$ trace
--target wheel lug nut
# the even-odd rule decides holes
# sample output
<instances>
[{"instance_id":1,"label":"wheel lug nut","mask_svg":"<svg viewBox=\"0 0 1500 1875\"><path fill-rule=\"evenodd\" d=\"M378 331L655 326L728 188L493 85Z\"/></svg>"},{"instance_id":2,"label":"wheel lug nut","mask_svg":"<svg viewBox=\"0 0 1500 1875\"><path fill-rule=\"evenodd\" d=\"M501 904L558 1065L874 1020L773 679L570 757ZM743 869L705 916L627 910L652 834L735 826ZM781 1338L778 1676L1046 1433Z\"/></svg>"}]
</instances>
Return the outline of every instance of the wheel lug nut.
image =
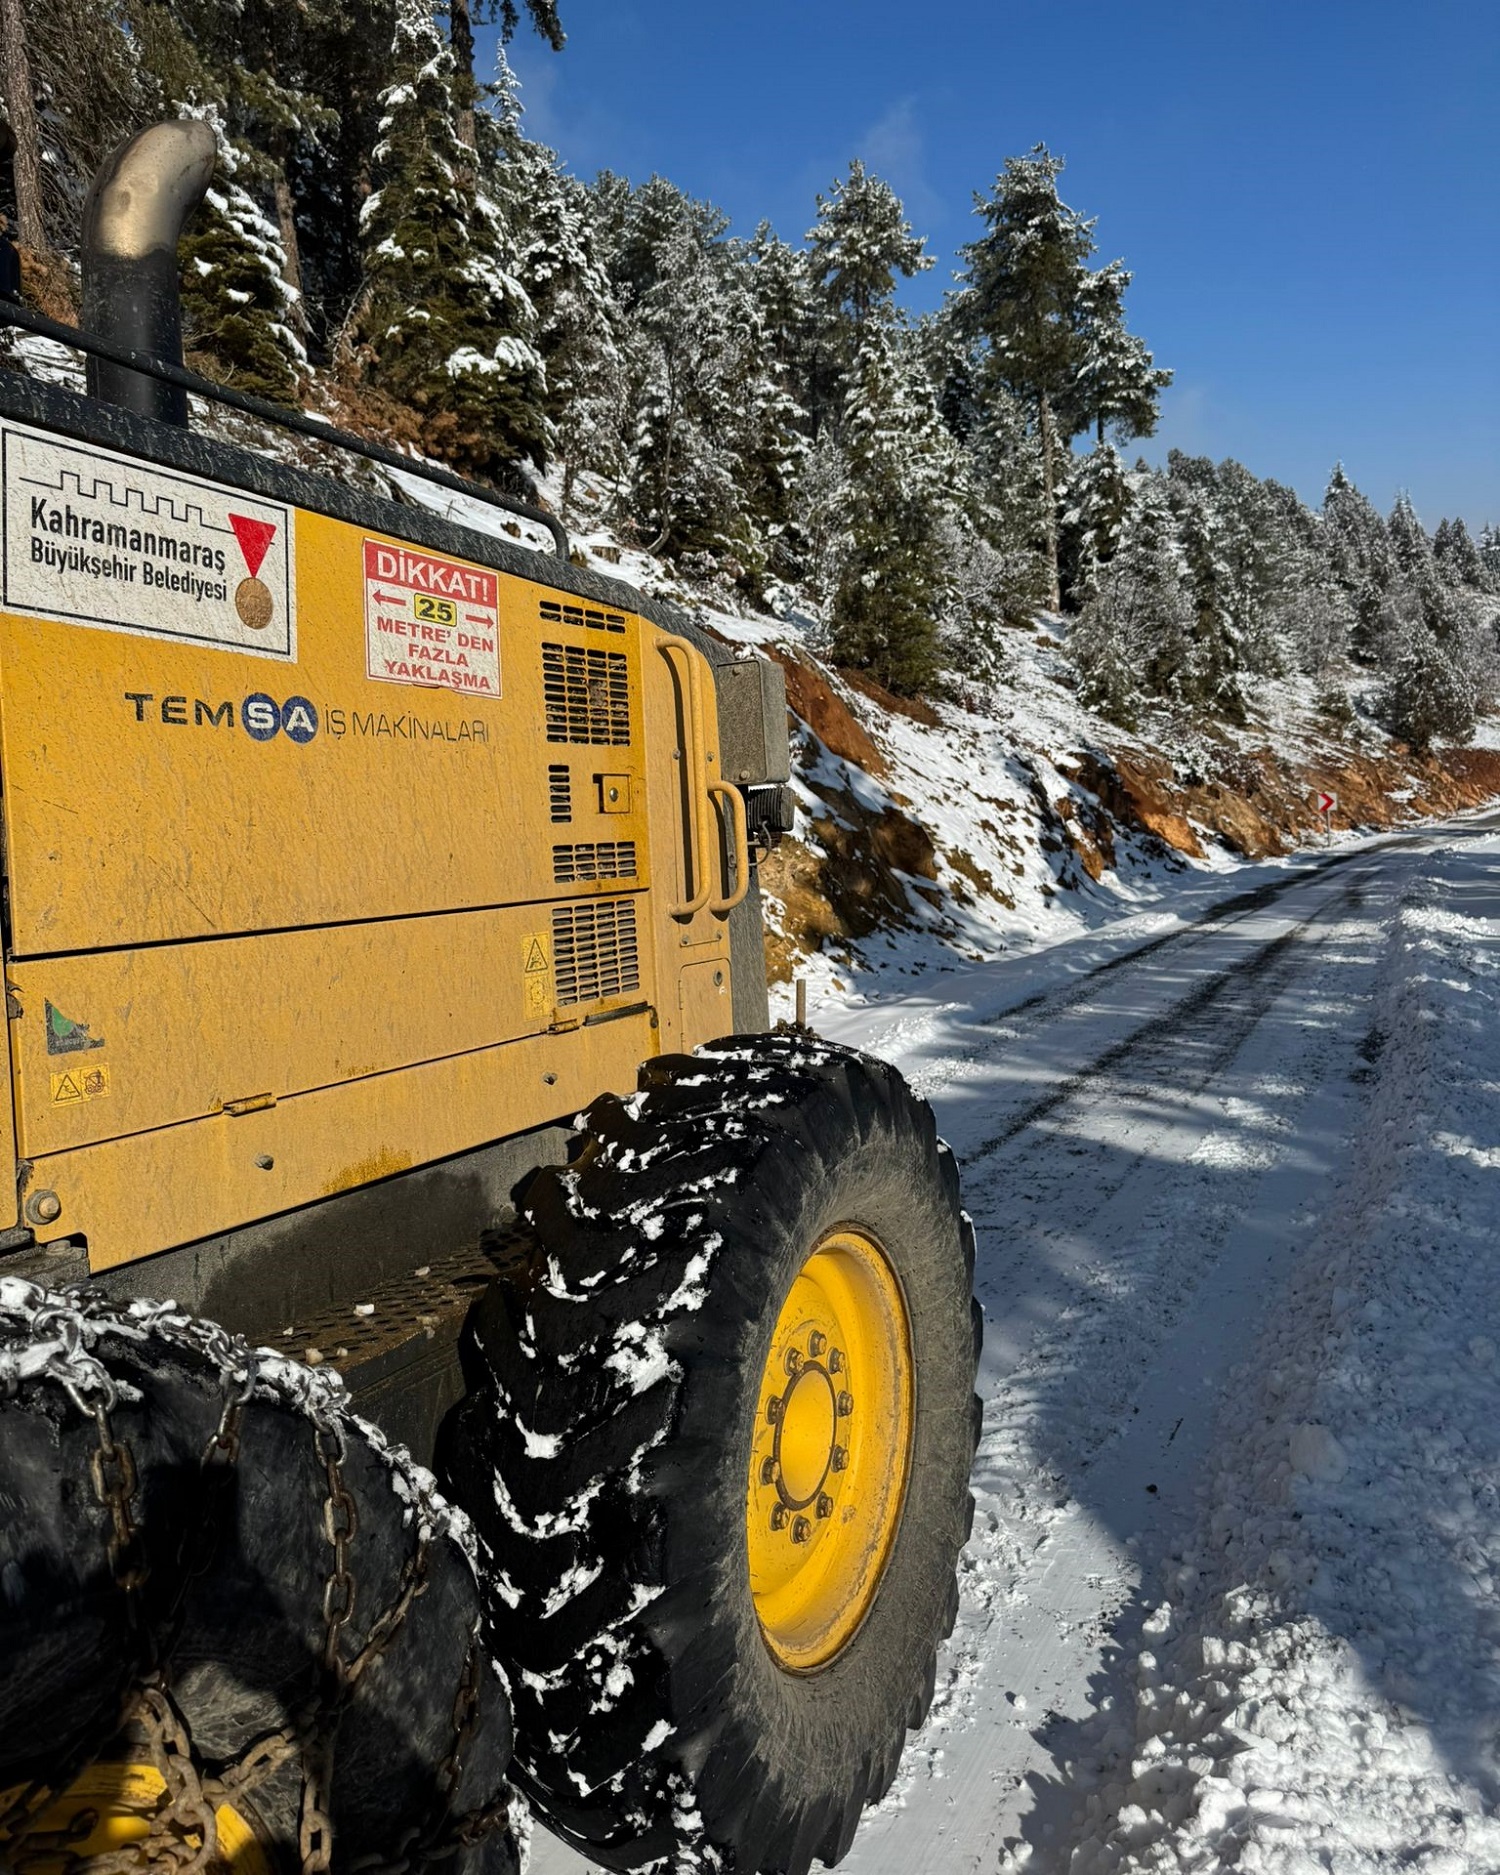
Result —
<instances>
[{"instance_id":1,"label":"wheel lug nut","mask_svg":"<svg viewBox=\"0 0 1500 1875\"><path fill-rule=\"evenodd\" d=\"M793 1543L806 1543L810 1538L812 1531L812 1526L809 1520L804 1516L798 1516L793 1523L791 1532Z\"/></svg>"},{"instance_id":2,"label":"wheel lug nut","mask_svg":"<svg viewBox=\"0 0 1500 1875\"><path fill-rule=\"evenodd\" d=\"M837 1395L836 1409L839 1417L847 1417L851 1415L854 1409L854 1403L852 1395L846 1391L842 1391Z\"/></svg>"},{"instance_id":3,"label":"wheel lug nut","mask_svg":"<svg viewBox=\"0 0 1500 1875\"><path fill-rule=\"evenodd\" d=\"M827 1337L820 1331L814 1330L809 1337L808 1351L810 1358L817 1359L822 1355L827 1346Z\"/></svg>"},{"instance_id":4,"label":"wheel lug nut","mask_svg":"<svg viewBox=\"0 0 1500 1875\"><path fill-rule=\"evenodd\" d=\"M848 1447L836 1446L833 1450L831 1456L831 1469L838 1474L847 1468L849 1461Z\"/></svg>"},{"instance_id":5,"label":"wheel lug nut","mask_svg":"<svg viewBox=\"0 0 1500 1875\"><path fill-rule=\"evenodd\" d=\"M816 1508L818 1519L827 1519L832 1515L834 1507L833 1498L826 1493L822 1493L818 1498Z\"/></svg>"},{"instance_id":6,"label":"wheel lug nut","mask_svg":"<svg viewBox=\"0 0 1500 1875\"><path fill-rule=\"evenodd\" d=\"M760 1480L763 1485L768 1485L773 1482L776 1471L776 1462L774 1457L767 1456L762 1462L760 1469Z\"/></svg>"},{"instance_id":7,"label":"wheel lug nut","mask_svg":"<svg viewBox=\"0 0 1500 1875\"><path fill-rule=\"evenodd\" d=\"M771 1528L777 1531L782 1530L787 1524L788 1514L784 1505L778 1503L772 1509L770 1518Z\"/></svg>"},{"instance_id":8,"label":"wheel lug nut","mask_svg":"<svg viewBox=\"0 0 1500 1875\"><path fill-rule=\"evenodd\" d=\"M833 1348L829 1354L827 1364L829 1372L836 1374L842 1372L844 1368L844 1354L839 1348Z\"/></svg>"},{"instance_id":9,"label":"wheel lug nut","mask_svg":"<svg viewBox=\"0 0 1500 1875\"><path fill-rule=\"evenodd\" d=\"M799 1349L794 1347L788 1349L784 1358L784 1364L786 1371L789 1375L794 1376L799 1372L803 1362L803 1357Z\"/></svg>"},{"instance_id":10,"label":"wheel lug nut","mask_svg":"<svg viewBox=\"0 0 1500 1875\"><path fill-rule=\"evenodd\" d=\"M773 1396L767 1400L765 1409L768 1422L774 1425L780 1420L782 1409L782 1399L778 1396Z\"/></svg>"}]
</instances>

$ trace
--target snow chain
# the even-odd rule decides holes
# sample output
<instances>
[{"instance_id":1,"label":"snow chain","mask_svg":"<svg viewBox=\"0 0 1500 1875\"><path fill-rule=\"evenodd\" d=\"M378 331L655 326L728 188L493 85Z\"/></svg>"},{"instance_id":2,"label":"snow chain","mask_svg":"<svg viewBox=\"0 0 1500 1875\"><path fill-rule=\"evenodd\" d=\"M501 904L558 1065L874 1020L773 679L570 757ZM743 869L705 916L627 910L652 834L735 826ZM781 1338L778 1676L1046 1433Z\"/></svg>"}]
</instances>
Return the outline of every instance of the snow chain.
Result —
<instances>
[{"instance_id":1,"label":"snow chain","mask_svg":"<svg viewBox=\"0 0 1500 1875\"><path fill-rule=\"evenodd\" d=\"M329 1802L336 1738L342 1712L364 1672L394 1640L413 1602L426 1589L430 1537L419 1523L416 1545L404 1562L395 1596L352 1659L345 1656L341 1637L355 1615L359 1586L348 1552L359 1528L358 1506L342 1474L347 1451L338 1421L314 1408L314 1445L327 1482L321 1523L333 1557L321 1595L324 1630L320 1687L291 1724L252 1741L236 1760L206 1779L198 1771L189 1728L172 1700L163 1662L173 1651L146 1619L142 1599L150 1568L132 1506L140 1480L130 1446L115 1436L109 1415L118 1395L110 1373L82 1347L79 1315L56 1307L37 1313L36 1331L56 1333L64 1345L43 1370L95 1424L98 1442L89 1459L90 1484L108 1519L105 1543L111 1574L126 1603L128 1619L142 1649L141 1665L115 1728L135 1727L165 1789L145 1839L112 1855L80 1858L55 1833L28 1835L25 1825L79 1766L28 1786L0 1818L0 1842L11 1840L21 1852L9 1864L19 1875L40 1856L92 1875L136 1875L159 1868L177 1875L204 1875L217 1853L216 1808L237 1801L295 1757L303 1768L298 1842L302 1875L328 1875L333 1850ZM212 1324L193 1323L190 1336L218 1365L226 1391L219 1422L199 1459L209 1512L195 1523L174 1614L180 1610L187 1586L210 1566L220 1533L222 1493L239 1459L241 1420L256 1383L257 1358L240 1342ZM509 1818L508 1795L461 1822L411 1831L393 1858L362 1858L358 1868L405 1875L480 1839ZM438 1777L446 1807L455 1797L480 1704L481 1652L477 1634L467 1655L453 1710L453 1744ZM109 1306L101 1295L86 1293L76 1299L83 1310Z\"/></svg>"}]
</instances>

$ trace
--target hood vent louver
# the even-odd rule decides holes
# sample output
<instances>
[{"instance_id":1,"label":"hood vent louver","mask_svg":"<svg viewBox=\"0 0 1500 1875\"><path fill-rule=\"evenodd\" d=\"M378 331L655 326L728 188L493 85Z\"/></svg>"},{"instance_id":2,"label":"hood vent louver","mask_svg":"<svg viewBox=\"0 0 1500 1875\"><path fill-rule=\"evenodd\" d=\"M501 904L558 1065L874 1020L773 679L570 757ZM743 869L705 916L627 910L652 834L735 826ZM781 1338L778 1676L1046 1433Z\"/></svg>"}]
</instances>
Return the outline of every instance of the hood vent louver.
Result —
<instances>
[{"instance_id":1,"label":"hood vent louver","mask_svg":"<svg viewBox=\"0 0 1500 1875\"><path fill-rule=\"evenodd\" d=\"M623 747L631 742L628 666L625 654L585 646L545 642L541 648L547 741Z\"/></svg>"},{"instance_id":2,"label":"hood vent louver","mask_svg":"<svg viewBox=\"0 0 1500 1875\"><path fill-rule=\"evenodd\" d=\"M586 901L552 908L553 962L557 1003L559 1007L619 998L640 988L640 968L635 905L630 899Z\"/></svg>"}]
</instances>

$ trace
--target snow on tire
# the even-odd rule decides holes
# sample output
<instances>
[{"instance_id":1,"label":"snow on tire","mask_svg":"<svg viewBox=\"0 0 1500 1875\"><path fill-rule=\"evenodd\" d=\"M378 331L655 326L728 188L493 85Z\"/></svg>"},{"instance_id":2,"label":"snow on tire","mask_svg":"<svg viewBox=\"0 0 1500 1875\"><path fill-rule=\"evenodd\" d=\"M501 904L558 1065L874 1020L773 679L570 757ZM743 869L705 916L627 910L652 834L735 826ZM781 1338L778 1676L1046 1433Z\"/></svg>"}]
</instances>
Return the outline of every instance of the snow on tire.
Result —
<instances>
[{"instance_id":1,"label":"snow on tire","mask_svg":"<svg viewBox=\"0 0 1500 1875\"><path fill-rule=\"evenodd\" d=\"M151 1844L170 1860L227 1804L259 1845L250 1867L360 1866L395 1871L433 1863L469 1875L513 1875L517 1862L504 1778L511 1737L506 1689L482 1654L472 1532L435 1494L430 1477L348 1410L340 1379L245 1344L165 1303L115 1304L94 1292L55 1294L14 1278L0 1280L0 1636L0 1861L25 1853L28 1834L76 1826L112 1765L173 1763L177 1789L162 1792ZM92 1797L57 1797L80 1775Z\"/></svg>"},{"instance_id":2,"label":"snow on tire","mask_svg":"<svg viewBox=\"0 0 1500 1875\"><path fill-rule=\"evenodd\" d=\"M795 1032L726 1041L647 1064L636 1096L598 1100L583 1121L589 1140L571 1166L538 1173L524 1199L531 1249L492 1288L475 1315L476 1385L459 1411L447 1467L451 1491L470 1511L486 1547L496 1649L511 1668L517 1732L513 1777L553 1828L607 1867L801 1871L848 1849L862 1808L890 1786L907 1729L921 1723L931 1700L937 1651L957 1613L955 1566L973 1515L968 1480L979 1423L973 1388L981 1317L972 1297L973 1233L959 1206L956 1169L927 1109L889 1066ZM877 1248L905 1317L915 1386L889 1539L849 1628L813 1671L790 1671L751 1574L759 1518L752 1475L770 1479L778 1461L764 1458L767 1361L810 1253L842 1235ZM805 1519L771 1505L776 1529L804 1543L833 1511L836 1482L807 1486ZM853 1409L824 1371L827 1336L804 1336L820 1375L808 1400L826 1415Z\"/></svg>"}]
</instances>

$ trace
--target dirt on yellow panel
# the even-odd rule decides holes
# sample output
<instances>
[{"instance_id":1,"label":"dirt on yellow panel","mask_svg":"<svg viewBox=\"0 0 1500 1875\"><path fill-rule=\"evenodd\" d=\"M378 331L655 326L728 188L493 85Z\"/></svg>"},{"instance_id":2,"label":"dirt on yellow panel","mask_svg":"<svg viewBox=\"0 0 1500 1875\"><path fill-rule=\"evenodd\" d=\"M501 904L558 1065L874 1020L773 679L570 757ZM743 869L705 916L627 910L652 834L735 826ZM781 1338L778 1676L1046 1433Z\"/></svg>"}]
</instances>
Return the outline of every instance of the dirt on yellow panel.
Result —
<instances>
[{"instance_id":1,"label":"dirt on yellow panel","mask_svg":"<svg viewBox=\"0 0 1500 1875\"><path fill-rule=\"evenodd\" d=\"M4 425L5 583L0 616L0 753L10 909L10 1036L19 1153L63 1203L56 1233L87 1226L96 1263L190 1239L335 1188L351 1167L405 1165L553 1118L562 1096L540 1068L523 1085L472 1069L473 1058L541 1036L587 1094L621 1073L621 1045L586 1017L655 1007L662 921L652 891L652 837L672 828L647 802L672 798L672 748L646 746L647 691L655 723L671 712L672 676L635 615L332 519L19 426ZM278 1110L275 1194L233 1168L261 1110ZM170 1180L177 1161L195 1191L174 1194L158 1229L127 1220L135 1175ZM317 1094L318 1120L300 1135L283 1111ZM339 1097L376 1079L385 1096L348 1098L349 1136L340 1138ZM659 1044L660 1030L628 1022L637 1058ZM665 1000L674 1032L683 1018L675 989ZM421 1095L399 1085L421 1068Z\"/></svg>"}]
</instances>

